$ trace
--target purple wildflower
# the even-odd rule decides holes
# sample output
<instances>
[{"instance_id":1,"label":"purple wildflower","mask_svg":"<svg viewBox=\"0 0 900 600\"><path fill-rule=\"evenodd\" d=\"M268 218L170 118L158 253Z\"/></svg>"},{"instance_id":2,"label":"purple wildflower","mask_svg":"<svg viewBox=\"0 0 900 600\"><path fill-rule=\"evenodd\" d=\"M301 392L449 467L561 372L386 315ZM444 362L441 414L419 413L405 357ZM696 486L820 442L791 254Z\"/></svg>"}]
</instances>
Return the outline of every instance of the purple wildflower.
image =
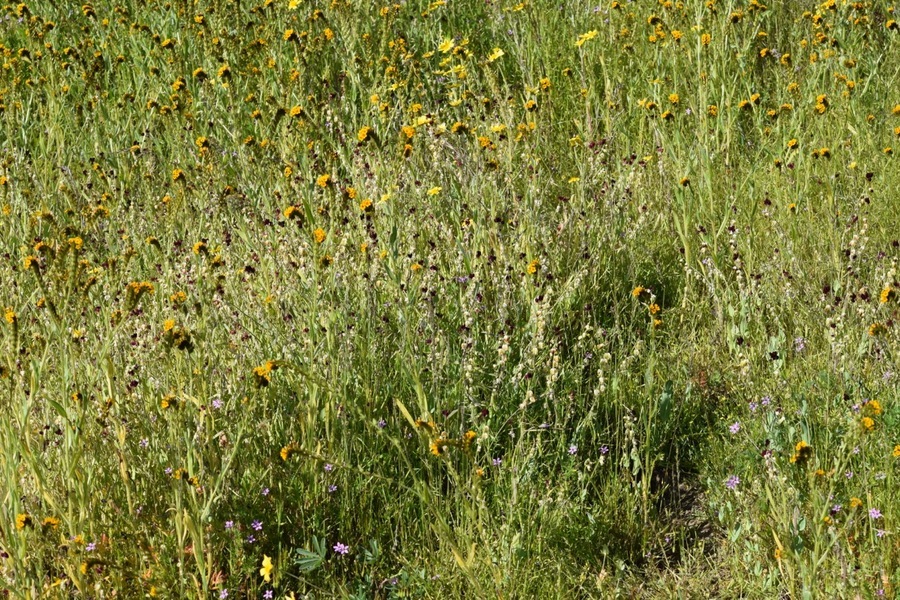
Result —
<instances>
[{"instance_id":1,"label":"purple wildflower","mask_svg":"<svg viewBox=\"0 0 900 600\"><path fill-rule=\"evenodd\" d=\"M257 520L254 520L251 525L253 529L257 531L261 531L263 529L263 525L261 521Z\"/></svg>"},{"instance_id":2,"label":"purple wildflower","mask_svg":"<svg viewBox=\"0 0 900 600\"><path fill-rule=\"evenodd\" d=\"M874 520L880 519L882 516L882 514L880 510L876 508L871 508L869 511L869 516Z\"/></svg>"},{"instance_id":3,"label":"purple wildflower","mask_svg":"<svg viewBox=\"0 0 900 600\"><path fill-rule=\"evenodd\" d=\"M729 428L729 430L733 435L738 433L740 431L741 427L740 422L734 422Z\"/></svg>"},{"instance_id":4,"label":"purple wildflower","mask_svg":"<svg viewBox=\"0 0 900 600\"><path fill-rule=\"evenodd\" d=\"M725 481L725 486L730 490L734 490L739 486L740 480L737 475L732 475Z\"/></svg>"},{"instance_id":5,"label":"purple wildflower","mask_svg":"<svg viewBox=\"0 0 900 600\"><path fill-rule=\"evenodd\" d=\"M576 445L571 445L568 450L569 455L573 455L577 454L578 450L578 446Z\"/></svg>"},{"instance_id":6,"label":"purple wildflower","mask_svg":"<svg viewBox=\"0 0 900 600\"><path fill-rule=\"evenodd\" d=\"M346 555L349 551L349 546L339 542L333 546L333 550L337 553L342 555Z\"/></svg>"}]
</instances>

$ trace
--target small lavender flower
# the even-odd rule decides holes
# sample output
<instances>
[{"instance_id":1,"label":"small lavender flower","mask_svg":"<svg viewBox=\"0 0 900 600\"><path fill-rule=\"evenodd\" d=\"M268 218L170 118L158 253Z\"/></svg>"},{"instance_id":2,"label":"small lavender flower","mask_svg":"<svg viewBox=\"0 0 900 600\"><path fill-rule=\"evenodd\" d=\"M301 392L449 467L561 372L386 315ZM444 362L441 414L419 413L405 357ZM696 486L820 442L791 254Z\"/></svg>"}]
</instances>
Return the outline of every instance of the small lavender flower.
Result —
<instances>
[{"instance_id":1,"label":"small lavender flower","mask_svg":"<svg viewBox=\"0 0 900 600\"><path fill-rule=\"evenodd\" d=\"M736 475L732 475L725 481L725 486L730 490L735 490L740 483L740 478Z\"/></svg>"},{"instance_id":2,"label":"small lavender flower","mask_svg":"<svg viewBox=\"0 0 900 600\"><path fill-rule=\"evenodd\" d=\"M493 458L492 462L493 466L498 467L500 467L502 463L502 459L500 458Z\"/></svg>"},{"instance_id":3,"label":"small lavender flower","mask_svg":"<svg viewBox=\"0 0 900 600\"><path fill-rule=\"evenodd\" d=\"M251 534L251 535L248 536L246 541L247 541L248 544L252 544L256 542L256 540L255 536Z\"/></svg>"},{"instance_id":4,"label":"small lavender flower","mask_svg":"<svg viewBox=\"0 0 900 600\"><path fill-rule=\"evenodd\" d=\"M149 440L145 438L144 438L140 440L139 445L142 448L147 448L149 445Z\"/></svg>"},{"instance_id":5,"label":"small lavender flower","mask_svg":"<svg viewBox=\"0 0 900 600\"><path fill-rule=\"evenodd\" d=\"M749 404L749 408L752 413L755 413L758 408L758 404L755 402L750 402Z\"/></svg>"},{"instance_id":6,"label":"small lavender flower","mask_svg":"<svg viewBox=\"0 0 900 600\"><path fill-rule=\"evenodd\" d=\"M887 533L887 531L882 529L877 529L876 531L876 535L879 539L880 538L884 537Z\"/></svg>"},{"instance_id":7,"label":"small lavender flower","mask_svg":"<svg viewBox=\"0 0 900 600\"><path fill-rule=\"evenodd\" d=\"M234 526L234 522L231 520L227 520L224 525L225 529L228 530L232 529Z\"/></svg>"},{"instance_id":8,"label":"small lavender flower","mask_svg":"<svg viewBox=\"0 0 900 600\"><path fill-rule=\"evenodd\" d=\"M328 491L329 493L333 493L337 491L338 487L338 486L333 484L328 486Z\"/></svg>"},{"instance_id":9,"label":"small lavender flower","mask_svg":"<svg viewBox=\"0 0 900 600\"><path fill-rule=\"evenodd\" d=\"M269 589L264 592L263 597L266 600L272 600L274 594L273 590Z\"/></svg>"},{"instance_id":10,"label":"small lavender flower","mask_svg":"<svg viewBox=\"0 0 900 600\"><path fill-rule=\"evenodd\" d=\"M377 424L377 425L380 429L384 429L387 425L386 421L384 419L380 419Z\"/></svg>"},{"instance_id":11,"label":"small lavender flower","mask_svg":"<svg viewBox=\"0 0 900 600\"><path fill-rule=\"evenodd\" d=\"M609 449L607 445L603 445L600 447L600 451L601 455L606 455L609 451Z\"/></svg>"},{"instance_id":12,"label":"small lavender flower","mask_svg":"<svg viewBox=\"0 0 900 600\"><path fill-rule=\"evenodd\" d=\"M333 550L337 553L342 555L346 555L349 551L349 546L339 542L333 546Z\"/></svg>"},{"instance_id":13,"label":"small lavender flower","mask_svg":"<svg viewBox=\"0 0 900 600\"><path fill-rule=\"evenodd\" d=\"M872 508L867 512L869 512L869 516L874 520L881 519L882 515L881 511L876 508Z\"/></svg>"},{"instance_id":14,"label":"small lavender flower","mask_svg":"<svg viewBox=\"0 0 900 600\"><path fill-rule=\"evenodd\" d=\"M794 340L794 349L796 353L802 353L805 348L806 340L802 337L796 337Z\"/></svg>"},{"instance_id":15,"label":"small lavender flower","mask_svg":"<svg viewBox=\"0 0 900 600\"><path fill-rule=\"evenodd\" d=\"M261 494L264 496L268 496L270 492L270 488L266 487L262 489Z\"/></svg>"},{"instance_id":16,"label":"small lavender flower","mask_svg":"<svg viewBox=\"0 0 900 600\"><path fill-rule=\"evenodd\" d=\"M221 399L214 399L211 404L214 409L218 409L222 407L223 403Z\"/></svg>"},{"instance_id":17,"label":"small lavender flower","mask_svg":"<svg viewBox=\"0 0 900 600\"><path fill-rule=\"evenodd\" d=\"M764 406L768 406L771 402L771 398L768 396L764 396L761 400L761 405Z\"/></svg>"},{"instance_id":18,"label":"small lavender flower","mask_svg":"<svg viewBox=\"0 0 900 600\"><path fill-rule=\"evenodd\" d=\"M166 475L171 475L173 471L174 470L170 467L167 467L164 472L165 472Z\"/></svg>"},{"instance_id":19,"label":"small lavender flower","mask_svg":"<svg viewBox=\"0 0 900 600\"><path fill-rule=\"evenodd\" d=\"M331 472L333 469L334 468L332 464L328 463L327 462L324 466L324 470L327 472Z\"/></svg>"},{"instance_id":20,"label":"small lavender flower","mask_svg":"<svg viewBox=\"0 0 900 600\"><path fill-rule=\"evenodd\" d=\"M220 600L223 600L229 596L229 593L227 589L224 589L220 591L219 596L218 596Z\"/></svg>"},{"instance_id":21,"label":"small lavender flower","mask_svg":"<svg viewBox=\"0 0 900 600\"><path fill-rule=\"evenodd\" d=\"M729 428L729 430L733 435L738 433L740 431L741 427L740 422L734 422Z\"/></svg>"},{"instance_id":22,"label":"small lavender flower","mask_svg":"<svg viewBox=\"0 0 900 600\"><path fill-rule=\"evenodd\" d=\"M839 513L842 509L842 505L838 504L835 504L831 509L831 514L835 514Z\"/></svg>"},{"instance_id":23,"label":"small lavender flower","mask_svg":"<svg viewBox=\"0 0 900 600\"><path fill-rule=\"evenodd\" d=\"M845 474L845 476L848 480L853 478L853 472L851 471L847 471Z\"/></svg>"},{"instance_id":24,"label":"small lavender flower","mask_svg":"<svg viewBox=\"0 0 900 600\"><path fill-rule=\"evenodd\" d=\"M93 552L96 548L96 543L92 542L88 544L85 549L88 552Z\"/></svg>"},{"instance_id":25,"label":"small lavender flower","mask_svg":"<svg viewBox=\"0 0 900 600\"><path fill-rule=\"evenodd\" d=\"M263 524L262 522L258 520L254 520L251 525L253 529L257 531L261 531L263 528Z\"/></svg>"},{"instance_id":26,"label":"small lavender flower","mask_svg":"<svg viewBox=\"0 0 900 600\"><path fill-rule=\"evenodd\" d=\"M578 450L578 446L576 445L571 445L568 450L569 455L573 455L577 454Z\"/></svg>"}]
</instances>

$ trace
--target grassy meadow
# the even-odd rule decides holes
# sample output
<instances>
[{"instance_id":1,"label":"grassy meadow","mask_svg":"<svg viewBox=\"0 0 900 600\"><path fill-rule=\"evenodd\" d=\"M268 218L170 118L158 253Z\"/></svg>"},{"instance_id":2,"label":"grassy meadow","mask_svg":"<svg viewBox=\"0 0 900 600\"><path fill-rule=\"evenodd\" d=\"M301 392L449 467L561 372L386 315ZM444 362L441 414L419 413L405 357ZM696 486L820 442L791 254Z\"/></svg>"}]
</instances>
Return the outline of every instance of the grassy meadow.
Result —
<instances>
[{"instance_id":1,"label":"grassy meadow","mask_svg":"<svg viewBox=\"0 0 900 600\"><path fill-rule=\"evenodd\" d=\"M436 0L117 0L28 0L0 12L0 598L358 598L895 598L900 594L900 314L900 10L883 1L809 0Z\"/></svg>"}]
</instances>

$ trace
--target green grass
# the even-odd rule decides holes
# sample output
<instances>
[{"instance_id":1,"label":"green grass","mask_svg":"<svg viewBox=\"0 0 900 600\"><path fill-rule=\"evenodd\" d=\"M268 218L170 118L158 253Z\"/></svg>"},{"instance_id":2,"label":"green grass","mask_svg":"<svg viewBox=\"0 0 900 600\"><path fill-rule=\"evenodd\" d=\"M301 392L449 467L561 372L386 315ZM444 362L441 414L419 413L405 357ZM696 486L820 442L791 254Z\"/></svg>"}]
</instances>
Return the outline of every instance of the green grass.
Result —
<instances>
[{"instance_id":1,"label":"green grass","mask_svg":"<svg viewBox=\"0 0 900 600\"><path fill-rule=\"evenodd\" d=\"M900 36L893 7L881 2L570 2L315 2L96 2L92 6L42 0L4 7L0 23L0 308L4 308L0 373L0 597L16 598L296 598L653 598L894 597L900 574L897 534L898 296L900 153Z\"/></svg>"}]
</instances>

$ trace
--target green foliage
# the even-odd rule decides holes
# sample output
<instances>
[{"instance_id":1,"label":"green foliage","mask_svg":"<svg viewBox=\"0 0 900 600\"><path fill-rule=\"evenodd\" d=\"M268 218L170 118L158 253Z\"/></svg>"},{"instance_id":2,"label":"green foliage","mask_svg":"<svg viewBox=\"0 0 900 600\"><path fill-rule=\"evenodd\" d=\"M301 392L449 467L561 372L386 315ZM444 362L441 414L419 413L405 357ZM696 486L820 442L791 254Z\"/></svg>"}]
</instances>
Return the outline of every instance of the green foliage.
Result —
<instances>
[{"instance_id":1,"label":"green foliage","mask_svg":"<svg viewBox=\"0 0 900 600\"><path fill-rule=\"evenodd\" d=\"M68 3L38 0L3 7L0 23L0 305L3 309L0 376L0 589L10 597L311 598L858 597L895 596L900 559L894 537L898 343L897 141L900 136L900 37L894 9L879 2L612 2L318 2L311 0Z\"/></svg>"}]
</instances>

